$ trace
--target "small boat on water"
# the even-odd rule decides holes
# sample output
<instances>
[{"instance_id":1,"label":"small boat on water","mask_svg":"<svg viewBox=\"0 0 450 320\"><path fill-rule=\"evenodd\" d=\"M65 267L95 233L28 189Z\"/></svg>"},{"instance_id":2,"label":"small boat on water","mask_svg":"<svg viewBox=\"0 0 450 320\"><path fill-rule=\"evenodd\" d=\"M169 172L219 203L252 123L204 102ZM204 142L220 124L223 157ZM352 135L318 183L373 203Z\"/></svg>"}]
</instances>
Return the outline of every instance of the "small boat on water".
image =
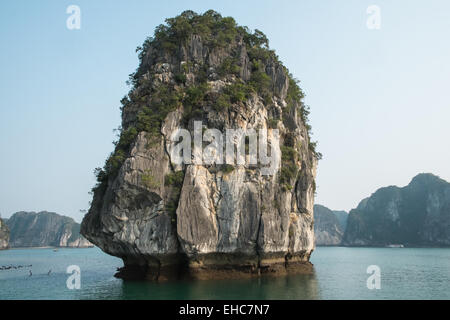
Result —
<instances>
[{"instance_id":1,"label":"small boat on water","mask_svg":"<svg viewBox=\"0 0 450 320\"><path fill-rule=\"evenodd\" d=\"M53 248L53 252L57 252L59 250L55 248L54 250Z\"/></svg>"},{"instance_id":2,"label":"small boat on water","mask_svg":"<svg viewBox=\"0 0 450 320\"><path fill-rule=\"evenodd\" d=\"M387 245L386 247L391 248L404 248L404 245L400 244L389 244L391 245Z\"/></svg>"}]
</instances>

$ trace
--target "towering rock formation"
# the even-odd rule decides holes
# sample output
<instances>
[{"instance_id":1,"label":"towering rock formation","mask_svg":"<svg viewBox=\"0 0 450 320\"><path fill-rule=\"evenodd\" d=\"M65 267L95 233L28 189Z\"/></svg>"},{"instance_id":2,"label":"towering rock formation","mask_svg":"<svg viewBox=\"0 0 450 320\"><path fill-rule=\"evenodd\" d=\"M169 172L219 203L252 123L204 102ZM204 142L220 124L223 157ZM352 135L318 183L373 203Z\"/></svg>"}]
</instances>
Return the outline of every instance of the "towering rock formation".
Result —
<instances>
[{"instance_id":1,"label":"towering rock formation","mask_svg":"<svg viewBox=\"0 0 450 320\"><path fill-rule=\"evenodd\" d=\"M350 212L347 227L343 241L343 245L354 246L383 246L393 244L402 244L406 246L450 246L450 184L436 176L429 174L419 174L405 187L401 188L393 186L379 189L368 198L361 201L357 208Z\"/></svg>"},{"instance_id":2,"label":"towering rock formation","mask_svg":"<svg viewBox=\"0 0 450 320\"><path fill-rule=\"evenodd\" d=\"M48 246L61 247L90 247L93 245L80 235L80 224L76 223L73 219L68 217L59 215L55 213L43 211L38 213L34 212L18 212L14 214L7 220L7 224L10 230L10 247L44 247Z\"/></svg>"},{"instance_id":3,"label":"towering rock formation","mask_svg":"<svg viewBox=\"0 0 450 320\"><path fill-rule=\"evenodd\" d=\"M340 245L344 234L347 213L344 211L333 211L321 205L314 205L314 225L315 241L316 245L321 246L335 246Z\"/></svg>"},{"instance_id":4,"label":"towering rock formation","mask_svg":"<svg viewBox=\"0 0 450 320\"><path fill-rule=\"evenodd\" d=\"M9 245L9 230L4 220L0 219L0 250L7 249L8 249Z\"/></svg>"},{"instance_id":5,"label":"towering rock formation","mask_svg":"<svg viewBox=\"0 0 450 320\"><path fill-rule=\"evenodd\" d=\"M214 11L209 11L202 15L187 11L175 18L166 20L166 24L157 27L153 38L148 38L139 50L140 65L130 79L133 88L123 100L121 134L114 151L108 159L103 169L96 169L98 183L93 190L94 194L91 207L82 223L81 233L106 252L124 259L124 268L116 275L125 278L142 278L160 280L185 276L196 278L256 276L265 273L281 273L302 271L310 268L309 257L314 248L313 213L314 183L318 154L310 141L306 107L302 103L303 93L272 50L268 50L268 41L263 33L238 26L232 18L224 18ZM207 129L216 129L225 134L226 129L260 129L267 133L275 169L273 174L265 174L268 164L250 164L246 155L244 164L237 165L197 162L181 164L174 160L175 143L171 136L179 128L187 129L194 137L195 121L202 121L201 134ZM194 148L194 157L200 153L199 148ZM249 142L241 143L247 152ZM279 141L275 129L279 130Z\"/></svg>"}]
</instances>

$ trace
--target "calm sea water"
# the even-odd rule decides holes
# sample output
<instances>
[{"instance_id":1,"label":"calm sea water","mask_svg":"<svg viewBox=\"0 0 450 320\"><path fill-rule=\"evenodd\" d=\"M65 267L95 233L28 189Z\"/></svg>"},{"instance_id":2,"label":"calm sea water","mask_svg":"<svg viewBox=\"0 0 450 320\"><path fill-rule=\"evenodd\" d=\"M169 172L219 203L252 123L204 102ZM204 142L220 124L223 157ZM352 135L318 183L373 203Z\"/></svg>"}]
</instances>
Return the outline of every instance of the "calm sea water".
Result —
<instances>
[{"instance_id":1,"label":"calm sea water","mask_svg":"<svg viewBox=\"0 0 450 320\"><path fill-rule=\"evenodd\" d=\"M308 275L228 281L190 281L167 283L125 282L112 276L117 268L122 266L121 260L105 254L97 248L83 249L59 249L56 253L51 249L20 249L0 251L0 266L16 265L33 265L22 269L0 270L0 299L450 299L450 249L380 248L361 248L319 247L313 254L311 259L315 267L315 275ZM81 290L71 290L67 288L66 281L69 276L66 272L69 265L79 265L81 272ZM368 290L366 283L369 276L366 272L369 265L378 265L381 271L381 289ZM28 276L31 269L33 276Z\"/></svg>"}]
</instances>

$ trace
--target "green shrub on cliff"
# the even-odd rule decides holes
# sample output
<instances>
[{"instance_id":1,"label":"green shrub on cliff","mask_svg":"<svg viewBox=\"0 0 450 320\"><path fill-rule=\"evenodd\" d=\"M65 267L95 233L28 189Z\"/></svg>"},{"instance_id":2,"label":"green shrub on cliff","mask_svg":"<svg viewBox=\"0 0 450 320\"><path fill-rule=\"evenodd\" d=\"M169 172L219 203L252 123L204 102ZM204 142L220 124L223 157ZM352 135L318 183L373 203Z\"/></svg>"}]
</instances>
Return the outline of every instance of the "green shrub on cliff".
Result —
<instances>
[{"instance_id":1,"label":"green shrub on cliff","mask_svg":"<svg viewBox=\"0 0 450 320\"><path fill-rule=\"evenodd\" d=\"M249 99L254 90L249 84L241 82L238 82L225 86L222 91L217 96L214 102L214 110L219 111L227 110L232 104L237 103L242 103Z\"/></svg>"},{"instance_id":2,"label":"green shrub on cliff","mask_svg":"<svg viewBox=\"0 0 450 320\"><path fill-rule=\"evenodd\" d=\"M235 168L233 165L228 164L224 164L223 166L222 164L222 168L221 171L225 174L227 174L233 172Z\"/></svg>"},{"instance_id":3,"label":"green shrub on cliff","mask_svg":"<svg viewBox=\"0 0 450 320\"><path fill-rule=\"evenodd\" d=\"M124 150L120 149L116 149L116 150L107 160L105 166L105 171L108 176L113 175L113 176L117 175L117 174L119 170L126 158L126 155Z\"/></svg>"},{"instance_id":4,"label":"green shrub on cliff","mask_svg":"<svg viewBox=\"0 0 450 320\"><path fill-rule=\"evenodd\" d=\"M223 94L219 94L216 99L213 106L216 111L223 111L228 109L231 105L230 97L228 94L222 93Z\"/></svg>"},{"instance_id":5,"label":"green shrub on cliff","mask_svg":"<svg viewBox=\"0 0 450 320\"><path fill-rule=\"evenodd\" d=\"M189 87L185 90L185 95L183 99L184 112L184 116L185 120L195 117L199 115L203 105L206 99L206 94L208 90L208 86L205 82L200 84Z\"/></svg>"},{"instance_id":6,"label":"green shrub on cliff","mask_svg":"<svg viewBox=\"0 0 450 320\"><path fill-rule=\"evenodd\" d=\"M285 162L292 161L297 161L298 159L298 153L296 149L292 147L286 146L281 146L282 156L282 161L287 161Z\"/></svg>"},{"instance_id":7,"label":"green shrub on cliff","mask_svg":"<svg viewBox=\"0 0 450 320\"><path fill-rule=\"evenodd\" d=\"M184 84L186 82L187 78L185 73L178 73L173 77L175 77L175 81L180 84Z\"/></svg>"},{"instance_id":8,"label":"green shrub on cliff","mask_svg":"<svg viewBox=\"0 0 450 320\"><path fill-rule=\"evenodd\" d=\"M153 135L159 135L161 125L168 113L176 109L181 102L181 93L172 88L164 86L160 86L157 90L152 92L151 98L141 109L138 113L137 120L137 130L147 132Z\"/></svg>"},{"instance_id":9,"label":"green shrub on cliff","mask_svg":"<svg viewBox=\"0 0 450 320\"><path fill-rule=\"evenodd\" d=\"M183 183L185 174L184 171L177 171L172 173L167 174L165 178L165 186L170 186L171 188L170 195L166 204L166 210L171 217L172 223L176 223L176 209L177 209Z\"/></svg>"},{"instance_id":10,"label":"green shrub on cliff","mask_svg":"<svg viewBox=\"0 0 450 320\"><path fill-rule=\"evenodd\" d=\"M278 127L279 119L271 118L272 119L268 119L268 124L269 128L276 129Z\"/></svg>"},{"instance_id":11,"label":"green shrub on cliff","mask_svg":"<svg viewBox=\"0 0 450 320\"><path fill-rule=\"evenodd\" d=\"M136 138L138 134L138 130L134 127L129 127L129 128L121 133L119 141L116 143L116 147L120 150L123 150L124 152L128 151L128 149L131 144Z\"/></svg>"},{"instance_id":12,"label":"green shrub on cliff","mask_svg":"<svg viewBox=\"0 0 450 320\"><path fill-rule=\"evenodd\" d=\"M303 98L304 98L304 94L303 92L298 85L299 81L298 80L293 78L293 77L290 73L289 76L289 84L287 92L286 101L289 105L295 102L300 103Z\"/></svg>"},{"instance_id":13,"label":"green shrub on cliff","mask_svg":"<svg viewBox=\"0 0 450 320\"><path fill-rule=\"evenodd\" d=\"M238 65L238 59L233 57L228 57L224 59L224 60L218 68L217 72L220 76L233 75L239 75L240 69Z\"/></svg>"},{"instance_id":14,"label":"green shrub on cliff","mask_svg":"<svg viewBox=\"0 0 450 320\"><path fill-rule=\"evenodd\" d=\"M154 176L151 171L152 170L147 170L142 174L141 175L141 181L144 186L150 189L156 189L160 187L160 183L158 181Z\"/></svg>"},{"instance_id":15,"label":"green shrub on cliff","mask_svg":"<svg viewBox=\"0 0 450 320\"><path fill-rule=\"evenodd\" d=\"M184 180L184 172L182 171L176 171L178 172L171 173L166 175L165 180L165 185L167 186L171 186L179 188L181 188Z\"/></svg>"},{"instance_id":16,"label":"green shrub on cliff","mask_svg":"<svg viewBox=\"0 0 450 320\"><path fill-rule=\"evenodd\" d=\"M291 183L296 179L299 169L296 163L299 159L299 153L294 147L284 145L280 147L282 154L281 158L282 162L282 167L281 165L279 180L283 190L285 191L293 189Z\"/></svg>"}]
</instances>

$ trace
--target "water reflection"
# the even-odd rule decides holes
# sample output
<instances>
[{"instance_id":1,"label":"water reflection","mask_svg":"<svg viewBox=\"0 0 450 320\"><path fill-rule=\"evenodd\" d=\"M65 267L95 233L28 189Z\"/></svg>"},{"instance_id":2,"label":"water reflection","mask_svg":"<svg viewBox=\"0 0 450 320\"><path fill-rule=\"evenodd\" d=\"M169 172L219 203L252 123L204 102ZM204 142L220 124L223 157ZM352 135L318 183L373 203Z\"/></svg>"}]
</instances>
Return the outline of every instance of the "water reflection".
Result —
<instances>
[{"instance_id":1,"label":"water reflection","mask_svg":"<svg viewBox=\"0 0 450 320\"><path fill-rule=\"evenodd\" d=\"M162 283L138 282L122 282L120 296L119 298L124 299L220 299L320 299L318 281L315 273L307 275L298 275L274 277L265 277L253 279L202 281L186 281Z\"/></svg>"}]
</instances>

